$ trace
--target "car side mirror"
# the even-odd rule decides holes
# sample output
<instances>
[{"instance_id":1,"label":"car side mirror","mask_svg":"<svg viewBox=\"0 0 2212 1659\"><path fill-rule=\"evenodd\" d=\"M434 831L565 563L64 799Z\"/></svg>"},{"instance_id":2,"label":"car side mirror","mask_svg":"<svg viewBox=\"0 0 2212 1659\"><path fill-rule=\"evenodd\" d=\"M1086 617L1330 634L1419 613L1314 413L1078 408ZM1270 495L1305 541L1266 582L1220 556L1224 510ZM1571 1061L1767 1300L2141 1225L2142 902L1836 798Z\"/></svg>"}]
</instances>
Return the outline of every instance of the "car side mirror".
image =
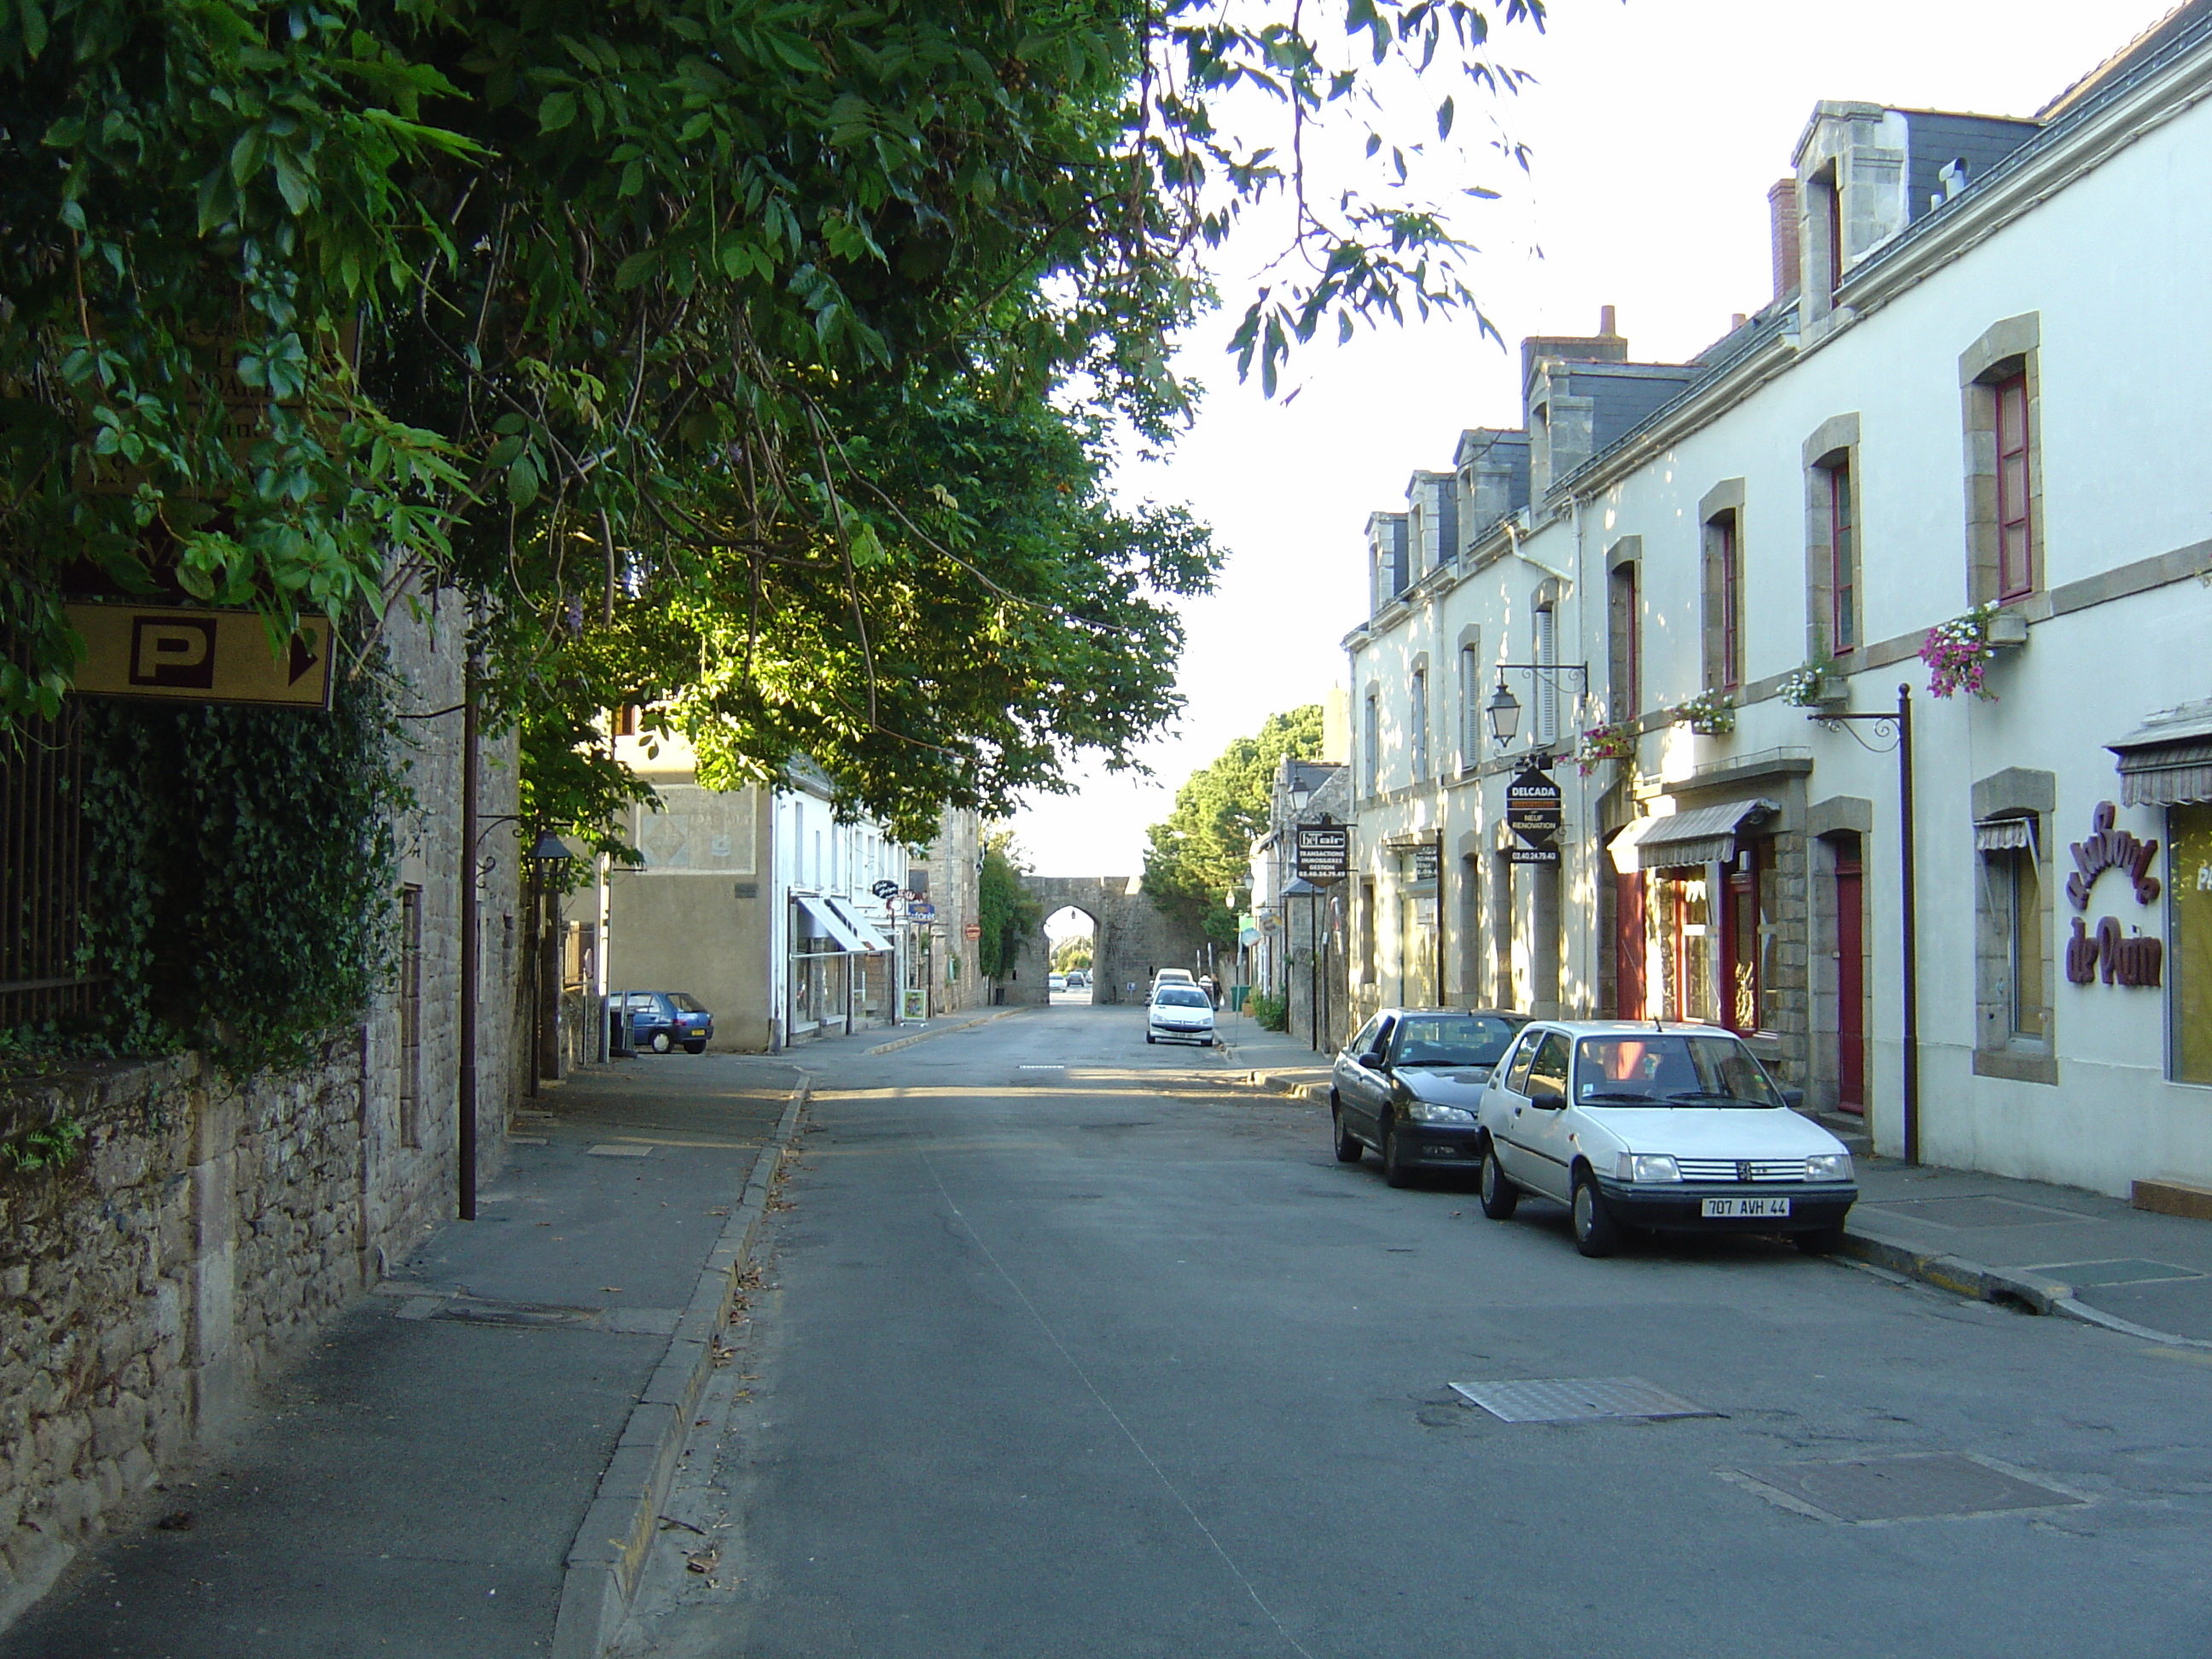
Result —
<instances>
[{"instance_id":1,"label":"car side mirror","mask_svg":"<svg viewBox=\"0 0 2212 1659\"><path fill-rule=\"evenodd\" d=\"M1784 1106L1794 1110L1802 1110L1804 1104L1805 1096L1803 1089L1793 1087L1785 1087L1779 1090Z\"/></svg>"},{"instance_id":2,"label":"car side mirror","mask_svg":"<svg viewBox=\"0 0 2212 1659\"><path fill-rule=\"evenodd\" d=\"M1359 1064L1371 1069L1386 1069L1384 1050L1376 1049L1359 1056Z\"/></svg>"},{"instance_id":3,"label":"car side mirror","mask_svg":"<svg viewBox=\"0 0 2212 1659\"><path fill-rule=\"evenodd\" d=\"M1529 1105L1547 1109L1559 1109L1565 1107L1567 1101L1563 1091L1547 1089L1540 1092L1532 1090L1528 1097Z\"/></svg>"}]
</instances>

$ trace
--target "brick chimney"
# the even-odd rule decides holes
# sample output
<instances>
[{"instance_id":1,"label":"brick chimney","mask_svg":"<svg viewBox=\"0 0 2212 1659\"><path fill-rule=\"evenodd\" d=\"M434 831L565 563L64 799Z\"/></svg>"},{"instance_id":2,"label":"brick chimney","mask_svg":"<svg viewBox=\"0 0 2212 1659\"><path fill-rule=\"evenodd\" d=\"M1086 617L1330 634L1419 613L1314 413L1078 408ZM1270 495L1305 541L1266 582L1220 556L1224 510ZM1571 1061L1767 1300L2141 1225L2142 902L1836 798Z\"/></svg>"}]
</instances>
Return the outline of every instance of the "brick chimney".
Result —
<instances>
[{"instance_id":1,"label":"brick chimney","mask_svg":"<svg viewBox=\"0 0 2212 1659\"><path fill-rule=\"evenodd\" d=\"M1778 303L1796 295L1802 287L1796 179L1794 175L1779 179L1769 191L1773 299Z\"/></svg>"}]
</instances>

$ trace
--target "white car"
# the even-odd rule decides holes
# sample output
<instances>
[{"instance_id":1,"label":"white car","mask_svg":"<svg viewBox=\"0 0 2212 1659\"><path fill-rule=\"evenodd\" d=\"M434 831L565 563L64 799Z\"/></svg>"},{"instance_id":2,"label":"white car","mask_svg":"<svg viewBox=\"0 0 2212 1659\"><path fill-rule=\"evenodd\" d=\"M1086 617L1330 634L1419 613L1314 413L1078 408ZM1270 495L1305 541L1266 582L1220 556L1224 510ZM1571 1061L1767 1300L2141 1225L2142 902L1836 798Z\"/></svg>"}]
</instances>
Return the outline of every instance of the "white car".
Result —
<instances>
[{"instance_id":1,"label":"white car","mask_svg":"<svg viewBox=\"0 0 2212 1659\"><path fill-rule=\"evenodd\" d=\"M1155 990L1164 984L1172 983L1192 985L1195 983L1194 976L1188 970L1174 968L1157 969L1152 975L1152 984Z\"/></svg>"},{"instance_id":2,"label":"white car","mask_svg":"<svg viewBox=\"0 0 2212 1659\"><path fill-rule=\"evenodd\" d=\"M1624 1229L1787 1234L1808 1253L1832 1250L1842 1241L1844 1218L1858 1194L1850 1154L1838 1139L1792 1108L1796 1092L1778 1091L1751 1050L1734 1034L1712 1026L1620 1022L1536 1022L1527 1026L1491 1075L1478 1110L1481 1206L1492 1219L1510 1219L1523 1191L1570 1206L1577 1245L1586 1256L1610 1255Z\"/></svg>"},{"instance_id":3,"label":"white car","mask_svg":"<svg viewBox=\"0 0 2212 1659\"><path fill-rule=\"evenodd\" d=\"M1048 983L1049 990L1056 991L1066 989L1066 976L1058 972L1048 973Z\"/></svg>"},{"instance_id":4,"label":"white car","mask_svg":"<svg viewBox=\"0 0 2212 1659\"><path fill-rule=\"evenodd\" d=\"M1168 982L1157 987L1148 1010L1147 1044L1165 1041L1188 1041L1210 1047L1215 1042L1214 1010L1207 994L1193 984Z\"/></svg>"}]
</instances>

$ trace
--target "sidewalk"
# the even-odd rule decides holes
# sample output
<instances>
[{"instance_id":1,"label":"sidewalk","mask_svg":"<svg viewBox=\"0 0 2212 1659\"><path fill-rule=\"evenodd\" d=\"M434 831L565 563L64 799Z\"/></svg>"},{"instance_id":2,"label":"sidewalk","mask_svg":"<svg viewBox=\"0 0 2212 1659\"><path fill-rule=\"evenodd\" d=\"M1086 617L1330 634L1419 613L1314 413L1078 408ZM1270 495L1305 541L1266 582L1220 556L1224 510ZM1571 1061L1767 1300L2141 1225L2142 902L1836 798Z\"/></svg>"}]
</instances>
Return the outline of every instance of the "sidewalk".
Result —
<instances>
[{"instance_id":1,"label":"sidewalk","mask_svg":"<svg viewBox=\"0 0 2212 1659\"><path fill-rule=\"evenodd\" d=\"M2039 1312L2077 1318L2168 1345L2212 1348L2212 1223L2135 1210L2126 1201L2081 1189L1874 1158L1854 1120L1826 1117L1822 1121L1852 1146L1862 1193L1848 1219L1844 1254L1872 1266L1978 1299L2001 1300ZM1238 1081L1327 1105L1330 1061L1294 1035L1261 1030L1249 1017L1224 1013L1219 1022L1229 1064Z\"/></svg>"},{"instance_id":2,"label":"sidewalk","mask_svg":"<svg viewBox=\"0 0 2212 1659\"><path fill-rule=\"evenodd\" d=\"M649 1055L575 1075L517 1116L508 1166L479 1196L479 1220L447 1223L325 1334L314 1353L260 1398L231 1446L168 1482L143 1520L77 1562L47 1598L0 1638L3 1659L289 1659L392 1656L594 1654L652 1535L657 1505L700 1386L712 1370L744 1255L803 1093L804 1072L765 1057Z\"/></svg>"}]
</instances>

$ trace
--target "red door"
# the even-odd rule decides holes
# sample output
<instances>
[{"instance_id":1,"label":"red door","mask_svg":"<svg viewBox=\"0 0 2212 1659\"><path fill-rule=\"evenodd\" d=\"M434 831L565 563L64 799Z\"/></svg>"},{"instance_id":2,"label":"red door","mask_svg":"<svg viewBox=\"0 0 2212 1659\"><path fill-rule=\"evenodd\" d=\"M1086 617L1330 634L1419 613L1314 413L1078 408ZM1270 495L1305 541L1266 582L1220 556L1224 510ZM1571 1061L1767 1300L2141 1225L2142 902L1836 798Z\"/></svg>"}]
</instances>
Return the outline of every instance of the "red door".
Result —
<instances>
[{"instance_id":1,"label":"red door","mask_svg":"<svg viewBox=\"0 0 2212 1659\"><path fill-rule=\"evenodd\" d=\"M1641 871L1616 873L1616 1017L1625 1019L1639 1019L1645 1016L1646 921L1644 878Z\"/></svg>"},{"instance_id":2,"label":"red door","mask_svg":"<svg viewBox=\"0 0 2212 1659\"><path fill-rule=\"evenodd\" d=\"M1839 853L1834 874L1838 949L1838 1108L1846 1112L1863 1114L1865 1096L1862 868L1854 846L1852 852Z\"/></svg>"}]
</instances>

